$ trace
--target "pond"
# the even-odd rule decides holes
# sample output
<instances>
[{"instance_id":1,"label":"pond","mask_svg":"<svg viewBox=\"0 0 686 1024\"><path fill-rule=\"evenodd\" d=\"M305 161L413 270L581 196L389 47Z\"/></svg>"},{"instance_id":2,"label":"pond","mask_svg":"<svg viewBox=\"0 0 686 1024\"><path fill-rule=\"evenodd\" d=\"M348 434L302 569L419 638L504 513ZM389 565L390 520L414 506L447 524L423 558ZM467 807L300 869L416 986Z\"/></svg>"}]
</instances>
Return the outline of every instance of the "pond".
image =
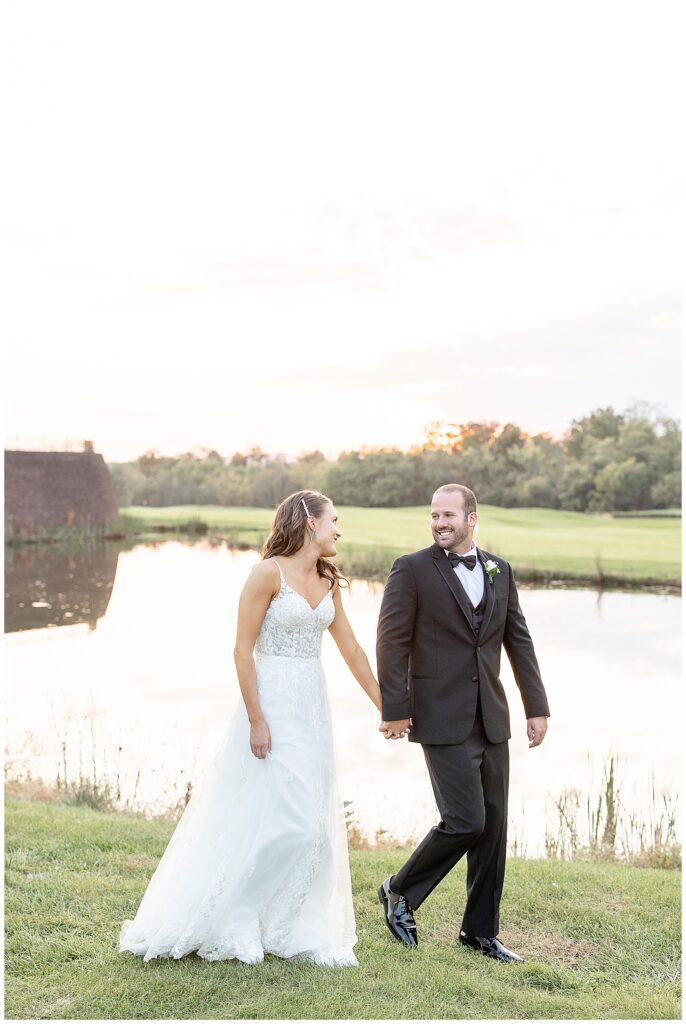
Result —
<instances>
[{"instance_id":1,"label":"pond","mask_svg":"<svg viewBox=\"0 0 686 1024\"><path fill-rule=\"evenodd\" d=\"M203 541L193 544L170 541L84 555L59 555L36 548L12 551L6 573L6 746L10 765L52 782L58 773L119 777L122 801L155 813L181 799L189 782L197 782L223 736L240 695L232 660L239 591L258 555ZM598 593L591 591L521 589L521 603L536 646L551 709L548 737L540 748L528 750L521 701L505 655L502 675L512 717L510 812L510 841L530 856L542 854L546 831L558 820L553 801L569 786L580 791L584 820L587 798L596 798L608 756L616 756L623 804L646 820L654 809L653 789L676 793L680 776L680 598L651 594ZM381 738L376 712L345 666L329 633L324 636L323 655L333 713L340 792L357 827L368 837L381 832L402 839L423 834L437 816L420 746ZM374 666L375 630L383 587L355 580L342 599L356 634Z\"/></svg>"}]
</instances>

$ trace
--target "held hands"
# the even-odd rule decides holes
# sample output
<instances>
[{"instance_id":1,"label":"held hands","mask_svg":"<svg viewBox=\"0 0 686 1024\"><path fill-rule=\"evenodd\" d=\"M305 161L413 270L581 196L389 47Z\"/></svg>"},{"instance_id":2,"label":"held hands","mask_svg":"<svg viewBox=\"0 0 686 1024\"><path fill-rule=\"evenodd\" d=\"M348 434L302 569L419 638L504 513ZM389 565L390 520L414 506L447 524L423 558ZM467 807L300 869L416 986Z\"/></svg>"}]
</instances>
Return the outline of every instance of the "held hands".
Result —
<instances>
[{"instance_id":1,"label":"held hands","mask_svg":"<svg viewBox=\"0 0 686 1024\"><path fill-rule=\"evenodd\" d=\"M543 741L547 732L547 720L545 716L527 719L527 733L530 748L540 745ZM400 739L406 736L413 719L407 719L391 722L382 721L378 729L386 739Z\"/></svg>"},{"instance_id":2,"label":"held hands","mask_svg":"<svg viewBox=\"0 0 686 1024\"><path fill-rule=\"evenodd\" d=\"M529 741L529 748L537 746L542 743L547 731L547 718L544 716L527 719L527 734Z\"/></svg>"},{"instance_id":3,"label":"held hands","mask_svg":"<svg viewBox=\"0 0 686 1024\"><path fill-rule=\"evenodd\" d=\"M264 759L271 750L271 736L266 720L262 719L255 722L251 722L250 729L250 745L253 755L259 759Z\"/></svg>"},{"instance_id":4,"label":"held hands","mask_svg":"<svg viewBox=\"0 0 686 1024\"><path fill-rule=\"evenodd\" d=\"M400 739L406 736L412 723L412 718L394 721L382 721L379 727L379 731L383 734L386 739Z\"/></svg>"}]
</instances>

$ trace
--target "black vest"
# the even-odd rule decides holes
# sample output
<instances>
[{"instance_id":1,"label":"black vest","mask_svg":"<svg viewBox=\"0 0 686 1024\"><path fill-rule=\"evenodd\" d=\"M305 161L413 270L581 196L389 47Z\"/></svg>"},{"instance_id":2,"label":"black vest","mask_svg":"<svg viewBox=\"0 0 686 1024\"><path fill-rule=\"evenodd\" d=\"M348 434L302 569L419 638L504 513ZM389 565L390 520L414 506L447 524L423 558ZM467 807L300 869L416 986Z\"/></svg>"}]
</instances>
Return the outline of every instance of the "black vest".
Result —
<instances>
[{"instance_id":1,"label":"black vest","mask_svg":"<svg viewBox=\"0 0 686 1024\"><path fill-rule=\"evenodd\" d=\"M486 592L485 579L482 597L479 604L475 607L469 602L472 620L472 627L477 637L478 637L481 626L483 620L486 607Z\"/></svg>"},{"instance_id":2,"label":"black vest","mask_svg":"<svg viewBox=\"0 0 686 1024\"><path fill-rule=\"evenodd\" d=\"M486 586L484 585L483 595L479 604L475 607L469 602L472 619L472 627L474 631L476 639L478 640L479 634L485 611L486 605ZM477 691L476 720L480 723L483 723L481 698L481 689L479 684Z\"/></svg>"}]
</instances>

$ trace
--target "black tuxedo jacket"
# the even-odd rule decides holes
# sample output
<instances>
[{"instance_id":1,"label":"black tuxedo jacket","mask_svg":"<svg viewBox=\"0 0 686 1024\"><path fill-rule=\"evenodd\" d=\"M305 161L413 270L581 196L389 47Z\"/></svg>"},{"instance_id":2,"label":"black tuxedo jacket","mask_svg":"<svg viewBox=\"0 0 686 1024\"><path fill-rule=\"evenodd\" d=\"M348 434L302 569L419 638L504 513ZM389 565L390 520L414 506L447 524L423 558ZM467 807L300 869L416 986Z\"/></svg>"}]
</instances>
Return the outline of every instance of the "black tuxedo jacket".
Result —
<instances>
[{"instance_id":1,"label":"black tuxedo jacket","mask_svg":"<svg viewBox=\"0 0 686 1024\"><path fill-rule=\"evenodd\" d=\"M505 646L522 697L526 718L549 715L548 705L532 641L520 605L511 567L505 560L477 548L477 556L483 565L489 558L496 561L500 570L491 583L483 570L486 606L478 637L472 627L471 604L444 551L437 545L398 558L392 566L382 601L377 634L377 667L382 696L382 713L385 721L413 718L409 740L429 744L459 744L468 737L474 722L479 691L484 727L489 742L503 742L511 737L507 700L499 677L501 650Z\"/></svg>"}]
</instances>

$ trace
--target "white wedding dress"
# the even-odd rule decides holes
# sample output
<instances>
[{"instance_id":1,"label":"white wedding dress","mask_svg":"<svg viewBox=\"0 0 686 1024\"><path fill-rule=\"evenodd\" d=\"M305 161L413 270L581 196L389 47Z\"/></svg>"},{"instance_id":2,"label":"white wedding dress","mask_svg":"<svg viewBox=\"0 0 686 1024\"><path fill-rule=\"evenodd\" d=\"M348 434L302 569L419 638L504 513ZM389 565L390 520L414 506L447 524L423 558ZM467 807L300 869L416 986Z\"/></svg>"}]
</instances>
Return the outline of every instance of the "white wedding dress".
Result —
<instances>
[{"instance_id":1,"label":"white wedding dress","mask_svg":"<svg viewBox=\"0 0 686 1024\"><path fill-rule=\"evenodd\" d=\"M322 633L332 623L335 613L331 592L315 608L287 584L279 566L282 586L268 607L255 649L257 684L261 706L271 734L272 750L263 760L250 753L248 717L242 700L220 748L195 789L149 883L134 919L123 922L118 949L143 956L144 962L156 957L179 958L192 951L209 960L237 959L247 963L259 963L267 953L333 967L357 965L353 949L356 939L344 814L336 789L330 712L320 654Z\"/></svg>"}]
</instances>

